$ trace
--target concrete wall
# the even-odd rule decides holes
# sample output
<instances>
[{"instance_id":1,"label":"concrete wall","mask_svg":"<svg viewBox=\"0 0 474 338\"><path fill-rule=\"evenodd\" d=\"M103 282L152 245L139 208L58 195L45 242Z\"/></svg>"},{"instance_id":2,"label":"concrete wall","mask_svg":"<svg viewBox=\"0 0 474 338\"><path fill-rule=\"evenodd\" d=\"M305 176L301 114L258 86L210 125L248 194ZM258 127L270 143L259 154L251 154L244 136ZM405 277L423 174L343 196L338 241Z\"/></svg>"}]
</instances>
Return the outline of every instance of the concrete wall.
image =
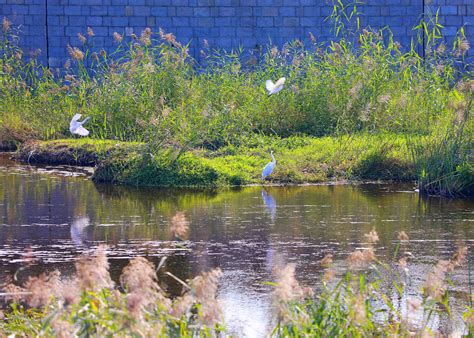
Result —
<instances>
[{"instance_id":1,"label":"concrete wall","mask_svg":"<svg viewBox=\"0 0 474 338\"><path fill-rule=\"evenodd\" d=\"M67 57L67 45L80 46L81 44L77 37L78 33L86 34L88 25L93 28L95 35L93 42L94 47L112 51L114 47L113 32L129 35L133 32L138 35L146 26L157 32L160 26L166 31L174 33L181 42L191 42L190 49L193 56L198 56L205 38L209 41L210 46L229 49L238 47L253 48L267 44L270 40L277 45L296 38L307 41L310 31L321 41L327 40L332 37L330 22L324 20L332 11L331 0L0 0L0 17L5 16L21 29L21 44L26 50L42 49L42 60L48 58L51 66L60 66ZM424 11L441 9L440 22L446 26L445 31L446 36L452 39L460 27L464 26L468 38L474 38L474 0L366 0L365 5L360 6L362 26L370 26L376 28L390 26L397 40L404 46L409 46L410 40L414 33L412 28L419 20Z\"/></svg>"}]
</instances>

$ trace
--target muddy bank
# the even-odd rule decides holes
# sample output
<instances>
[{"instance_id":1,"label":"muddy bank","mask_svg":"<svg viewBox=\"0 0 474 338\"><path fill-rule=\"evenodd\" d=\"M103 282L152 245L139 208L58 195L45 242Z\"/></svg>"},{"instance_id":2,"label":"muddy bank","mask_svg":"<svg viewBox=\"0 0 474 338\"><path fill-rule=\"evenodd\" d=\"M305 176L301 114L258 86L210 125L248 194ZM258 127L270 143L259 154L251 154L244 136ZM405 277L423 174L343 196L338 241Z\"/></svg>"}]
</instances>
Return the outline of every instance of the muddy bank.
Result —
<instances>
[{"instance_id":1,"label":"muddy bank","mask_svg":"<svg viewBox=\"0 0 474 338\"><path fill-rule=\"evenodd\" d=\"M9 152L16 151L17 149L17 144L13 142L5 141L0 141L0 152Z\"/></svg>"},{"instance_id":2,"label":"muddy bank","mask_svg":"<svg viewBox=\"0 0 474 338\"><path fill-rule=\"evenodd\" d=\"M34 164L74 165L93 166L97 164L99 157L97 153L94 150L86 148L76 148L64 143L50 144L46 147L42 142L34 141L30 141L20 146L19 150L14 156L14 158L23 162Z\"/></svg>"},{"instance_id":3,"label":"muddy bank","mask_svg":"<svg viewBox=\"0 0 474 338\"><path fill-rule=\"evenodd\" d=\"M14 156L15 159L26 163L35 164L70 165L83 166L94 166L98 165L100 161L110 156L118 157L123 156L126 152L139 149L142 145L135 143L130 143L110 141L82 140L56 140L52 141L29 141L21 145Z\"/></svg>"}]
</instances>

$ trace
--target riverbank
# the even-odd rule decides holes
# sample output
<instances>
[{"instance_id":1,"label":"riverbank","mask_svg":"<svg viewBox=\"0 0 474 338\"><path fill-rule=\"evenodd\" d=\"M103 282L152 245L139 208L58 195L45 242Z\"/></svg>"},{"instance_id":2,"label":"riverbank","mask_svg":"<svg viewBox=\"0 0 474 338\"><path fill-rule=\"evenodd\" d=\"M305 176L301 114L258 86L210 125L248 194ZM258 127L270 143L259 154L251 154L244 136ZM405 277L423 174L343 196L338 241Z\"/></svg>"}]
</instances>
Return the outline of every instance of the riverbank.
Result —
<instances>
[{"instance_id":1,"label":"riverbank","mask_svg":"<svg viewBox=\"0 0 474 338\"><path fill-rule=\"evenodd\" d=\"M225 147L215 151L196 149L184 151L170 148L166 150L150 149L146 144L137 142L119 142L111 140L69 139L27 142L20 147L15 157L23 162L45 164L95 165L96 169L92 179L98 181L143 186L203 186L208 187L245 185L250 184L290 184L313 183L353 179L386 180L406 181L415 179L416 175L414 166L404 137L392 134L378 135L363 134L350 136L317 138L311 137L293 137L285 139L276 139L266 138L252 147ZM261 172L266 163L270 162L269 149L274 151L277 161L276 168L268 180L262 183Z\"/></svg>"}]
</instances>

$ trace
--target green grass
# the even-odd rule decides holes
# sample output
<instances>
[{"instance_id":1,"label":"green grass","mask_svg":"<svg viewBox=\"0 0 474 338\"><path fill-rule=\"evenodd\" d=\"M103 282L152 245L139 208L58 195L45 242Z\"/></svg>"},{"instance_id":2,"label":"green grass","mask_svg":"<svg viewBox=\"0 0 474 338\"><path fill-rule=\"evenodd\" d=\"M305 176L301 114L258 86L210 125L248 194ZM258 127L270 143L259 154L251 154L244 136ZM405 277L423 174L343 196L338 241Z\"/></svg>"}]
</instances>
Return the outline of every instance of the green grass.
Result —
<instances>
[{"instance_id":1,"label":"green grass","mask_svg":"<svg viewBox=\"0 0 474 338\"><path fill-rule=\"evenodd\" d=\"M290 150L294 141L310 137L363 138L364 134L379 135L396 134L413 141L426 136L432 143L421 148L418 142L410 143L413 165L422 191L450 195L472 194L472 172L471 157L473 126L471 110L474 85L463 59L467 44L461 28L452 47L443 43L442 28L434 15L414 28L419 32L424 31L427 50L423 59L418 53L421 42L415 39L412 45L400 47L388 28L376 31L354 27L354 20L364 7L335 2L331 19L338 37L326 45L313 42L305 46L300 40L290 41L281 48L269 44L259 52L238 51L226 52L203 46L204 59L199 64L187 54L187 47L170 34L145 30L140 38L116 39L117 50L110 54L94 48L94 36L89 37L76 48L70 48L70 62L61 70L43 69L34 58L25 57L17 43L17 32L10 27L0 34L0 142L21 143L30 140L49 140L70 137L68 126L70 118L77 112L92 118L87 125L93 139L146 143L150 156L134 160L125 176L116 181L141 183L147 174L164 176L153 184L218 184L222 182L251 182L256 174L251 170L259 164L246 158L256 148L268 152L270 148L287 142ZM385 178L404 179L414 176L405 170L405 156L392 158L385 150L373 150L370 144L362 147L363 161L359 166L346 166L337 162L325 169L308 162L321 158L313 154L293 154L301 163L288 156L283 148L277 180L289 182L316 181L333 176L342 176L339 171L351 169L351 174L371 179ZM180 183L175 179L187 175L179 171L196 158L180 155L207 151L244 157L235 159L244 163L231 163L231 157L212 162L197 159L198 168ZM428 159L428 147L451 139L450 125L462 122L464 131L457 138L459 146L445 147ZM285 88L276 95L268 96L264 87L265 80L282 77L287 77ZM442 166L445 155L454 159L452 165ZM309 141L323 155L327 149L318 149L317 141ZM235 165L242 176L232 175ZM133 174L134 165L144 170ZM329 155L337 160L338 154ZM314 151L311 145L305 150ZM167 161L166 167L158 168Z\"/></svg>"}]
</instances>

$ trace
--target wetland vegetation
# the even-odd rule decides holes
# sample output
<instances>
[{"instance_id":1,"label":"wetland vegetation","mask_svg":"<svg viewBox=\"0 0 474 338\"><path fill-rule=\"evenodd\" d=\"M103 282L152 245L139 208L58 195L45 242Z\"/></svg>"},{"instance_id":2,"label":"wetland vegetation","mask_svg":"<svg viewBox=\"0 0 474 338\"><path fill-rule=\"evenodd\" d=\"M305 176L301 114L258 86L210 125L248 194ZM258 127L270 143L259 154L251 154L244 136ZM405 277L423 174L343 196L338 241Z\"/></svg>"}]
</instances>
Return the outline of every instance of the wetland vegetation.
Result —
<instances>
[{"instance_id":1,"label":"wetland vegetation","mask_svg":"<svg viewBox=\"0 0 474 338\"><path fill-rule=\"evenodd\" d=\"M401 46L393 39L389 27L381 30L362 29L355 24L359 9L335 5L331 18L338 38L328 44L320 43L312 34L308 46L299 40L289 42L281 48L270 44L261 50L225 52L204 44L199 62L188 55L188 45L182 43L171 33L146 29L139 36L125 37L118 33L113 34L118 49L111 53L95 48L93 27L78 36L78 47L67 46L70 56L62 69L47 69L37 62L35 55L25 56L17 42L17 32L4 17L0 47L0 139L3 148L33 140L54 140L69 137L68 122L76 112L92 118L87 124L91 134L85 144L97 143L97 147L112 140L144 143L125 158L111 157L99 166L105 170L97 176L105 180L131 184L180 185L238 185L258 182L259 171L273 148L278 161L273 182L315 182L334 178L417 179L421 190L428 193L452 196L473 195L473 137L472 106L474 85L471 66L465 59L469 44L461 28L452 46L446 44L436 15L430 16L416 27L420 37L409 46ZM285 89L270 97L265 90L265 80L286 77ZM71 148L76 148L80 141L70 140ZM422 58L419 52L424 47L426 52Z\"/></svg>"}]
</instances>

